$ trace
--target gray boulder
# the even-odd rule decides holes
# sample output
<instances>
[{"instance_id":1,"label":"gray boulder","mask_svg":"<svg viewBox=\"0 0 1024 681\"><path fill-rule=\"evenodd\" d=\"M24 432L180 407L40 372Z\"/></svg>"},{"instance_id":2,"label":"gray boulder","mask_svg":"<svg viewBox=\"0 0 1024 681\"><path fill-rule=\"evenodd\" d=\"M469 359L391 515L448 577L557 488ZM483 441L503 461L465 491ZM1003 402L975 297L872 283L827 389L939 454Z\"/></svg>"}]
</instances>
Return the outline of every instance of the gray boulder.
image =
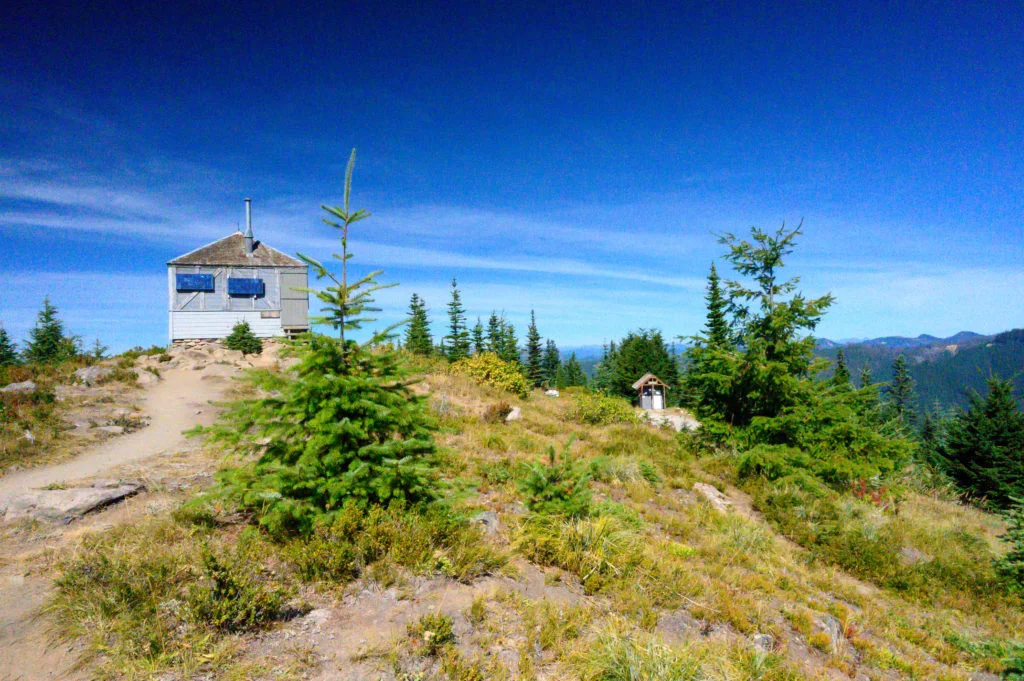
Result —
<instances>
[{"instance_id":1,"label":"gray boulder","mask_svg":"<svg viewBox=\"0 0 1024 681\"><path fill-rule=\"evenodd\" d=\"M715 508L719 511L725 513L732 509L732 502L721 492L711 485L699 482L694 484L694 491L698 493L702 496Z\"/></svg>"},{"instance_id":2,"label":"gray boulder","mask_svg":"<svg viewBox=\"0 0 1024 681\"><path fill-rule=\"evenodd\" d=\"M505 422L522 419L522 411L520 407L516 406L511 408L510 412L505 417Z\"/></svg>"},{"instance_id":3,"label":"gray boulder","mask_svg":"<svg viewBox=\"0 0 1024 681\"><path fill-rule=\"evenodd\" d=\"M0 388L0 392L9 393L31 393L36 391L37 386L32 380L22 382L9 384L2 388Z\"/></svg>"},{"instance_id":4,"label":"gray boulder","mask_svg":"<svg viewBox=\"0 0 1024 681\"><path fill-rule=\"evenodd\" d=\"M78 381L87 385L92 385L105 378L114 371L113 367L101 365L94 365L76 370L74 375Z\"/></svg>"},{"instance_id":5,"label":"gray boulder","mask_svg":"<svg viewBox=\"0 0 1024 681\"><path fill-rule=\"evenodd\" d=\"M114 481L97 481L88 487L61 489L48 489L34 490L15 497L9 502L4 519L10 521L22 518L29 518L43 521L68 523L86 514L122 500L141 491L143 487L141 483Z\"/></svg>"},{"instance_id":6,"label":"gray boulder","mask_svg":"<svg viewBox=\"0 0 1024 681\"><path fill-rule=\"evenodd\" d=\"M492 534L496 533L500 527L500 523L497 514L493 511L484 511L477 514L472 518L472 522L481 525L482 527L487 533Z\"/></svg>"}]
</instances>

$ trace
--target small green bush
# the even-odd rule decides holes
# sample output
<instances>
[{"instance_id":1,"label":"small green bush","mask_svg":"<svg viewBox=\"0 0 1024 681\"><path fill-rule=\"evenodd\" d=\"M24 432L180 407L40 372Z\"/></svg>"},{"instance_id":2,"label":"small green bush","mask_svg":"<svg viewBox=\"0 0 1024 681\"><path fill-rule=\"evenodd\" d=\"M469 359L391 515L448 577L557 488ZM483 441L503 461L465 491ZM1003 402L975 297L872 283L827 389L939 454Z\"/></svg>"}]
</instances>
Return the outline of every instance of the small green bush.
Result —
<instances>
[{"instance_id":1,"label":"small green bush","mask_svg":"<svg viewBox=\"0 0 1024 681\"><path fill-rule=\"evenodd\" d=\"M407 629L409 636L420 641L423 646L423 653L428 656L435 656L445 646L455 642L453 627L454 623L451 617L438 613L427 613L415 622L410 624Z\"/></svg>"},{"instance_id":2,"label":"small green bush","mask_svg":"<svg viewBox=\"0 0 1024 681\"><path fill-rule=\"evenodd\" d=\"M220 631L237 632L257 629L277 619L282 611L284 603L284 594L279 590L268 588L258 570L253 569L253 557L247 555L244 545L233 552L221 555L208 550L202 556L204 583L195 585L190 589L188 601L197 619Z\"/></svg>"},{"instance_id":3,"label":"small green bush","mask_svg":"<svg viewBox=\"0 0 1024 681\"><path fill-rule=\"evenodd\" d=\"M241 351L243 355L254 354L261 354L263 347L261 339L255 336L247 322L241 321L234 325L231 332L224 340L224 344L229 350Z\"/></svg>"},{"instance_id":4,"label":"small green bush","mask_svg":"<svg viewBox=\"0 0 1024 681\"><path fill-rule=\"evenodd\" d=\"M465 582L492 573L504 564L505 558L493 550L484 539L480 528L445 507L433 506L421 512L406 509L396 504L389 508L373 507L364 511L352 503L335 516L332 522L320 521L310 537L292 539L284 546L283 555L293 566L300 579L311 582L330 582L344 584L369 570L376 574L388 574L393 567L402 567L416 573L438 573Z\"/></svg>"},{"instance_id":5,"label":"small green bush","mask_svg":"<svg viewBox=\"0 0 1024 681\"><path fill-rule=\"evenodd\" d=\"M449 370L452 375L467 377L513 394L521 398L526 398L529 394L530 388L526 378L517 366L503 360L496 353L480 353L460 360L451 365Z\"/></svg>"},{"instance_id":6,"label":"small green bush","mask_svg":"<svg viewBox=\"0 0 1024 681\"><path fill-rule=\"evenodd\" d=\"M526 506L532 512L540 514L573 517L584 517L589 515L591 495L588 485L590 478L583 467L576 464L569 455L572 439L563 448L561 456L557 456L554 446L549 446L547 462L538 462L527 467L526 474L520 483L520 490L526 498Z\"/></svg>"},{"instance_id":7,"label":"small green bush","mask_svg":"<svg viewBox=\"0 0 1024 681\"><path fill-rule=\"evenodd\" d=\"M605 425L617 423L640 423L640 418L631 404L624 398L586 391L581 391L575 395L575 403L569 412L569 418L574 421L591 425Z\"/></svg>"}]
</instances>

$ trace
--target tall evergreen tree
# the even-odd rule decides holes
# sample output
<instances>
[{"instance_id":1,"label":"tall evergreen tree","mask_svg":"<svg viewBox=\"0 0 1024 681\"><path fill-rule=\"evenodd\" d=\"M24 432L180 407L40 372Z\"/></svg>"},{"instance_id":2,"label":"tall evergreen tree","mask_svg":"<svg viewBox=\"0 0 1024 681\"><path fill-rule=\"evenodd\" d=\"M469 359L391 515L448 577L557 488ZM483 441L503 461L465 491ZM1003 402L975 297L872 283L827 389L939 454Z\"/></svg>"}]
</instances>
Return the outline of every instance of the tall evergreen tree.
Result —
<instances>
[{"instance_id":1,"label":"tall evergreen tree","mask_svg":"<svg viewBox=\"0 0 1024 681\"><path fill-rule=\"evenodd\" d=\"M593 382L593 387L598 390L604 392L613 392L615 365L617 358L617 350L614 340L608 344L602 346L602 354L600 359L595 368L595 374Z\"/></svg>"},{"instance_id":2,"label":"tall evergreen tree","mask_svg":"<svg viewBox=\"0 0 1024 681\"><path fill-rule=\"evenodd\" d=\"M556 386L558 382L559 372L561 365L560 355L557 347L554 341L549 338L546 343L542 360L543 379L544 384L548 386Z\"/></svg>"},{"instance_id":3,"label":"tall evergreen tree","mask_svg":"<svg viewBox=\"0 0 1024 681\"><path fill-rule=\"evenodd\" d=\"M421 355L430 355L433 350L433 341L429 326L428 312L424 301L414 292L411 298L407 324L405 332L405 348L410 352Z\"/></svg>"},{"instance_id":4,"label":"tall evergreen tree","mask_svg":"<svg viewBox=\"0 0 1024 681\"><path fill-rule=\"evenodd\" d=\"M448 305L449 333L444 339L445 355L449 361L456 361L469 355L470 347L470 338L466 323L465 311L461 301L460 293L457 287L457 280L453 278L451 286L451 300Z\"/></svg>"},{"instance_id":5,"label":"tall evergreen tree","mask_svg":"<svg viewBox=\"0 0 1024 681\"><path fill-rule=\"evenodd\" d=\"M518 365L521 363L517 338L514 326L511 323L503 321L502 326L499 355L504 361Z\"/></svg>"},{"instance_id":6,"label":"tall evergreen tree","mask_svg":"<svg viewBox=\"0 0 1024 681\"><path fill-rule=\"evenodd\" d=\"M38 314L36 324L30 331L24 352L24 357L27 362L34 363L46 363L63 361L75 357L78 353L78 339L66 333L63 323L57 316L57 308L52 305L47 295L44 299L42 310Z\"/></svg>"},{"instance_id":7,"label":"tall evergreen tree","mask_svg":"<svg viewBox=\"0 0 1024 681\"><path fill-rule=\"evenodd\" d=\"M503 332L504 320L498 316L499 315L493 310L488 320L487 331L487 351L501 355L501 351L503 346Z\"/></svg>"},{"instance_id":8,"label":"tall evergreen tree","mask_svg":"<svg viewBox=\"0 0 1024 681\"><path fill-rule=\"evenodd\" d=\"M558 387L562 388L578 386L586 386L587 382L587 378L576 356L574 351L562 365L559 371L559 376L557 382Z\"/></svg>"},{"instance_id":9,"label":"tall evergreen tree","mask_svg":"<svg viewBox=\"0 0 1024 681\"><path fill-rule=\"evenodd\" d=\"M870 370L867 366L863 366L861 370L859 376L860 389L866 388L874 383L872 374Z\"/></svg>"},{"instance_id":10,"label":"tall evergreen tree","mask_svg":"<svg viewBox=\"0 0 1024 681\"><path fill-rule=\"evenodd\" d=\"M705 299L707 312L705 326L701 335L691 338L692 344L686 353L688 367L682 383L681 399L694 407L702 414L721 414L731 392L732 370L735 364L733 336L726 314L728 303L721 289L720 279L712 262L709 274Z\"/></svg>"},{"instance_id":11,"label":"tall evergreen tree","mask_svg":"<svg viewBox=\"0 0 1024 681\"><path fill-rule=\"evenodd\" d=\"M887 391L888 395L889 406L895 416L901 421L907 424L912 424L916 419L914 404L915 400L914 385L913 379L910 375L905 356L901 353L896 358L893 364L893 379Z\"/></svg>"},{"instance_id":12,"label":"tall evergreen tree","mask_svg":"<svg viewBox=\"0 0 1024 681\"><path fill-rule=\"evenodd\" d=\"M832 378L833 385L841 387L848 387L850 382L850 372L845 359L842 349L839 349L837 355L834 371Z\"/></svg>"},{"instance_id":13,"label":"tall evergreen tree","mask_svg":"<svg viewBox=\"0 0 1024 681\"><path fill-rule=\"evenodd\" d=\"M543 349L541 343L541 337L536 325L534 311L531 309L531 320L528 328L526 340L526 360L524 368L527 379L530 381L533 387L538 387L542 384L544 379L543 358Z\"/></svg>"},{"instance_id":14,"label":"tall evergreen tree","mask_svg":"<svg viewBox=\"0 0 1024 681\"><path fill-rule=\"evenodd\" d=\"M1011 508L1014 497L1024 498L1024 415L1019 410L1013 395L1013 386L1010 381L994 378L988 380L988 395L983 399L976 391L969 394L970 406L966 411L962 411L947 424L944 442L940 449L944 469L963 490L975 498L984 499L988 505L1002 509Z\"/></svg>"},{"instance_id":15,"label":"tall evergreen tree","mask_svg":"<svg viewBox=\"0 0 1024 681\"><path fill-rule=\"evenodd\" d=\"M481 354L487 350L484 333L484 329L479 316L476 323L473 328L472 335L473 349L475 354Z\"/></svg>"},{"instance_id":16,"label":"tall evergreen tree","mask_svg":"<svg viewBox=\"0 0 1024 681\"><path fill-rule=\"evenodd\" d=\"M707 312L703 338L706 346L712 348L730 348L732 344L732 332L726 316L728 302L722 292L720 280L714 263L712 263L708 278L707 292L705 297Z\"/></svg>"},{"instance_id":17,"label":"tall evergreen tree","mask_svg":"<svg viewBox=\"0 0 1024 681\"><path fill-rule=\"evenodd\" d=\"M4 327L0 324L0 367L14 365L18 363L18 356L16 344L10 338Z\"/></svg>"}]
</instances>

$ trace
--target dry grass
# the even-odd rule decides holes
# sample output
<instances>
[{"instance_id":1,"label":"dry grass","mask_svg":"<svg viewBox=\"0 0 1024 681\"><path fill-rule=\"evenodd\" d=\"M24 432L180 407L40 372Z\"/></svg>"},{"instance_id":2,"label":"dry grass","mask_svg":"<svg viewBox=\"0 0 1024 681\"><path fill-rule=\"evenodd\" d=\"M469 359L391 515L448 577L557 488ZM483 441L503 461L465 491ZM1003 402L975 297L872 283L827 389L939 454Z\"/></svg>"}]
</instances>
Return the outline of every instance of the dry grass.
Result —
<instances>
[{"instance_id":1,"label":"dry grass","mask_svg":"<svg viewBox=\"0 0 1024 681\"><path fill-rule=\"evenodd\" d=\"M415 554L415 559L386 558L380 571L367 570L363 576L386 584L404 569L444 575L472 584L496 566L460 572L458 565L481 565L470 544L508 550L544 569L550 582L526 596L526 586L481 592L456 616L454 633L424 656L422 644L405 635L380 656L397 678L501 679L566 678L599 679L825 679L838 673L883 678L965 679L979 669L998 672L1024 627L1019 600L992 598L979 607L976 593L950 578L942 594L910 594L861 580L781 536L732 489L737 509L723 514L690 490L698 479L730 491L734 472L728 453L710 457L693 449L689 440L662 429L636 424L590 425L570 420L571 399L547 398L537 392L525 401L446 373L430 373L418 388L430 391L453 507L461 511L492 510L499 514L502 529L491 537L475 532L425 552L412 546L435 540L415 529L380 534L384 555ZM999 519L930 495L907 492L896 517L870 516L873 523L899 523L912 548L964 571L998 551ZM572 520L526 514L517 484L526 467L551 446L560 449L575 434L571 455L591 472L594 500L591 517ZM268 552L301 573L300 555L312 556L309 573L317 588L332 593L329 546L338 538L324 537ZM522 419L508 423L488 416L501 401L522 410ZM208 649L229 657L233 638L218 635ZM152 529L119 538L128 547L152 539ZM771 651L759 650L751 642L759 634L772 636ZM231 529L212 527L209 541L229 541ZM558 600L570 591L564 584L578 584L585 595L570 601ZM826 632L835 621L843 633L837 641ZM351 579L348 562L340 572Z\"/></svg>"}]
</instances>

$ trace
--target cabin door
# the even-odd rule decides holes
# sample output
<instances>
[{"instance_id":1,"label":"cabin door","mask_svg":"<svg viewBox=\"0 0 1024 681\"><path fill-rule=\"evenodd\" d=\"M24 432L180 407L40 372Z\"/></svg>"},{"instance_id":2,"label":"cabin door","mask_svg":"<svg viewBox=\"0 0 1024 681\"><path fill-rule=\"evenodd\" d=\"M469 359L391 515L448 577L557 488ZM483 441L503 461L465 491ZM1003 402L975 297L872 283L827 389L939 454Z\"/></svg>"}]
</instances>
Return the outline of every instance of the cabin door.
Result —
<instances>
[{"instance_id":1,"label":"cabin door","mask_svg":"<svg viewBox=\"0 0 1024 681\"><path fill-rule=\"evenodd\" d=\"M641 405L643 409L651 409L653 402L653 398L651 390L649 387L644 387L642 392Z\"/></svg>"}]
</instances>

